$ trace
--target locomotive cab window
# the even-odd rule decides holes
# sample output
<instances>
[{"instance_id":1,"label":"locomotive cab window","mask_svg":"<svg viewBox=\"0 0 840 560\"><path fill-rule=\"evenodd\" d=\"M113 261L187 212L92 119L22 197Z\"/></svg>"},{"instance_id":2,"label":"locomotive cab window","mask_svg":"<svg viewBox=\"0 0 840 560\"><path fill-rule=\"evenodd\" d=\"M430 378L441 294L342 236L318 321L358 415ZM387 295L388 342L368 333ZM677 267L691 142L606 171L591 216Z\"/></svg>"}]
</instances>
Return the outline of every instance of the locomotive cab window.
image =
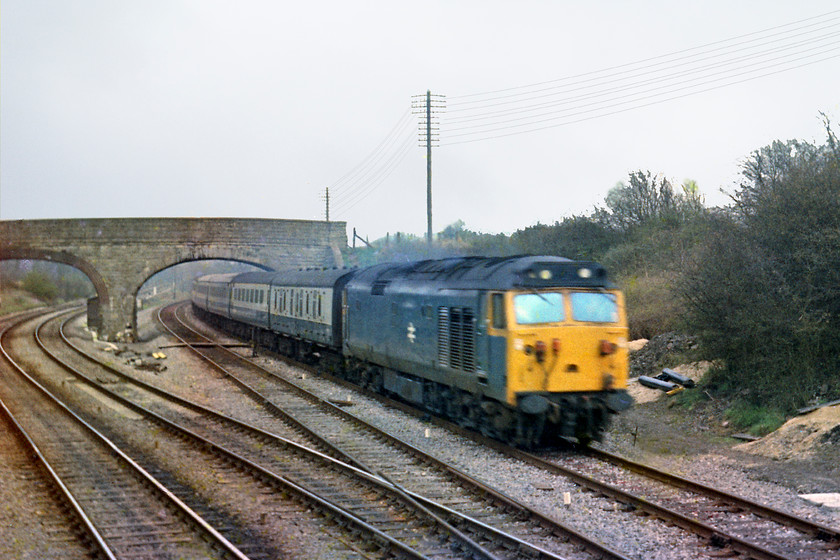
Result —
<instances>
[{"instance_id":1,"label":"locomotive cab window","mask_svg":"<svg viewBox=\"0 0 840 560\"><path fill-rule=\"evenodd\" d=\"M579 292L574 292L570 296L573 320L583 322L606 323L615 323L619 321L619 316L616 295L611 293Z\"/></svg>"},{"instance_id":2,"label":"locomotive cab window","mask_svg":"<svg viewBox=\"0 0 840 560\"><path fill-rule=\"evenodd\" d=\"M497 329L503 329L507 328L507 325L505 313L505 309L504 294L498 293L493 293L491 296L491 306L492 328Z\"/></svg>"},{"instance_id":3,"label":"locomotive cab window","mask_svg":"<svg viewBox=\"0 0 840 560\"><path fill-rule=\"evenodd\" d=\"M562 322L565 318L563 294L555 292L534 292L530 293L518 294L514 296L514 311L516 323L522 325L554 323Z\"/></svg>"}]
</instances>

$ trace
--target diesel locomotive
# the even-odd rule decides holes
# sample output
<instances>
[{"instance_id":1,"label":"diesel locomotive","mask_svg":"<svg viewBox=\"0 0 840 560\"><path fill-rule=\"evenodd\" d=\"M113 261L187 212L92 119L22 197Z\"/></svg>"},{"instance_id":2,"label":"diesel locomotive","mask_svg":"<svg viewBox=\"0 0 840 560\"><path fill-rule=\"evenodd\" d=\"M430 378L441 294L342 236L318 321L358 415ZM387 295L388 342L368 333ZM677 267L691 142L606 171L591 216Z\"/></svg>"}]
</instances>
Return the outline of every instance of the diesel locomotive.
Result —
<instances>
[{"instance_id":1,"label":"diesel locomotive","mask_svg":"<svg viewBox=\"0 0 840 560\"><path fill-rule=\"evenodd\" d=\"M602 265L549 256L499 257L463 257L398 264L380 264L364 268L241 273L204 276L195 281L191 296L195 312L230 331L284 355L315 365L356 383L399 398L495 438L528 448L574 438L583 443L599 438L613 414L631 407L632 399L626 392L628 367L627 328L623 294L609 281Z\"/></svg>"}]
</instances>

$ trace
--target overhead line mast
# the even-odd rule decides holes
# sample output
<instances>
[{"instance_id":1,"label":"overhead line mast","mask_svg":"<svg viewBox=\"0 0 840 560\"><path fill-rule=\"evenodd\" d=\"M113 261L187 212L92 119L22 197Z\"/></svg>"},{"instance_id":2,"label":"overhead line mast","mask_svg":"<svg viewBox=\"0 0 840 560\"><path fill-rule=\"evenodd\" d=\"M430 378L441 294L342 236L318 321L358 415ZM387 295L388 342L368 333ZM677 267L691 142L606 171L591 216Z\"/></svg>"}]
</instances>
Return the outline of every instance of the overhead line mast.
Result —
<instances>
[{"instance_id":1,"label":"overhead line mast","mask_svg":"<svg viewBox=\"0 0 840 560\"><path fill-rule=\"evenodd\" d=\"M433 127L432 124L439 125L437 118L431 115L442 112L445 107L445 95L431 94L430 89L424 94L412 96L412 113L420 115L419 124L419 141L421 147L426 147L427 171L427 242L431 246L433 237L432 228L432 147L434 143L439 141L439 127ZM434 112L433 109L440 109Z\"/></svg>"}]
</instances>

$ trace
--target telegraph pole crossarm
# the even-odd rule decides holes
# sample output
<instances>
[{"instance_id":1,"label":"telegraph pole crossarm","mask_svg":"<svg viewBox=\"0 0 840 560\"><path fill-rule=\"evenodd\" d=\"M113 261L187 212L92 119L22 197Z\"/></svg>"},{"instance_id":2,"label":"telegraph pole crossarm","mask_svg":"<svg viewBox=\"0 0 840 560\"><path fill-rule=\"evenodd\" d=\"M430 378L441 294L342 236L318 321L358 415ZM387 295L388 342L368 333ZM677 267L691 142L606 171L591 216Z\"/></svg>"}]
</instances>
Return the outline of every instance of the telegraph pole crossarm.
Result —
<instances>
[{"instance_id":1,"label":"telegraph pole crossarm","mask_svg":"<svg viewBox=\"0 0 840 560\"><path fill-rule=\"evenodd\" d=\"M433 121L432 114L438 112L431 109L445 109L445 96L437 94L433 95L429 89L426 94L413 96L412 105L412 113L421 115L420 120L420 146L426 148L427 170L427 242L431 247L432 241L432 150L433 143L439 139L436 131L440 128L432 127ZM425 127L425 139L421 133ZM424 103L420 105L420 99L423 99Z\"/></svg>"}]
</instances>

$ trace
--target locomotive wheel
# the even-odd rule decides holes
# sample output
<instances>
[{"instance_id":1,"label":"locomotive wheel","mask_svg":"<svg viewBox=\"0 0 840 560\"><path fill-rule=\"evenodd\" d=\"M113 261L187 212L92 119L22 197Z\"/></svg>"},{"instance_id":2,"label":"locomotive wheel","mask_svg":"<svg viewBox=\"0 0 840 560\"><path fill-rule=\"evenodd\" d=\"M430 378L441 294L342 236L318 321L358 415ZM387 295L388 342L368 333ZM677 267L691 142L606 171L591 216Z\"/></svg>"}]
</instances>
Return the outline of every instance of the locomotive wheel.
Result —
<instances>
[{"instance_id":1,"label":"locomotive wheel","mask_svg":"<svg viewBox=\"0 0 840 560\"><path fill-rule=\"evenodd\" d=\"M539 446L542 439L545 423L545 414L539 414L533 415L517 411L517 420L515 444L519 447L526 449L533 449Z\"/></svg>"}]
</instances>

